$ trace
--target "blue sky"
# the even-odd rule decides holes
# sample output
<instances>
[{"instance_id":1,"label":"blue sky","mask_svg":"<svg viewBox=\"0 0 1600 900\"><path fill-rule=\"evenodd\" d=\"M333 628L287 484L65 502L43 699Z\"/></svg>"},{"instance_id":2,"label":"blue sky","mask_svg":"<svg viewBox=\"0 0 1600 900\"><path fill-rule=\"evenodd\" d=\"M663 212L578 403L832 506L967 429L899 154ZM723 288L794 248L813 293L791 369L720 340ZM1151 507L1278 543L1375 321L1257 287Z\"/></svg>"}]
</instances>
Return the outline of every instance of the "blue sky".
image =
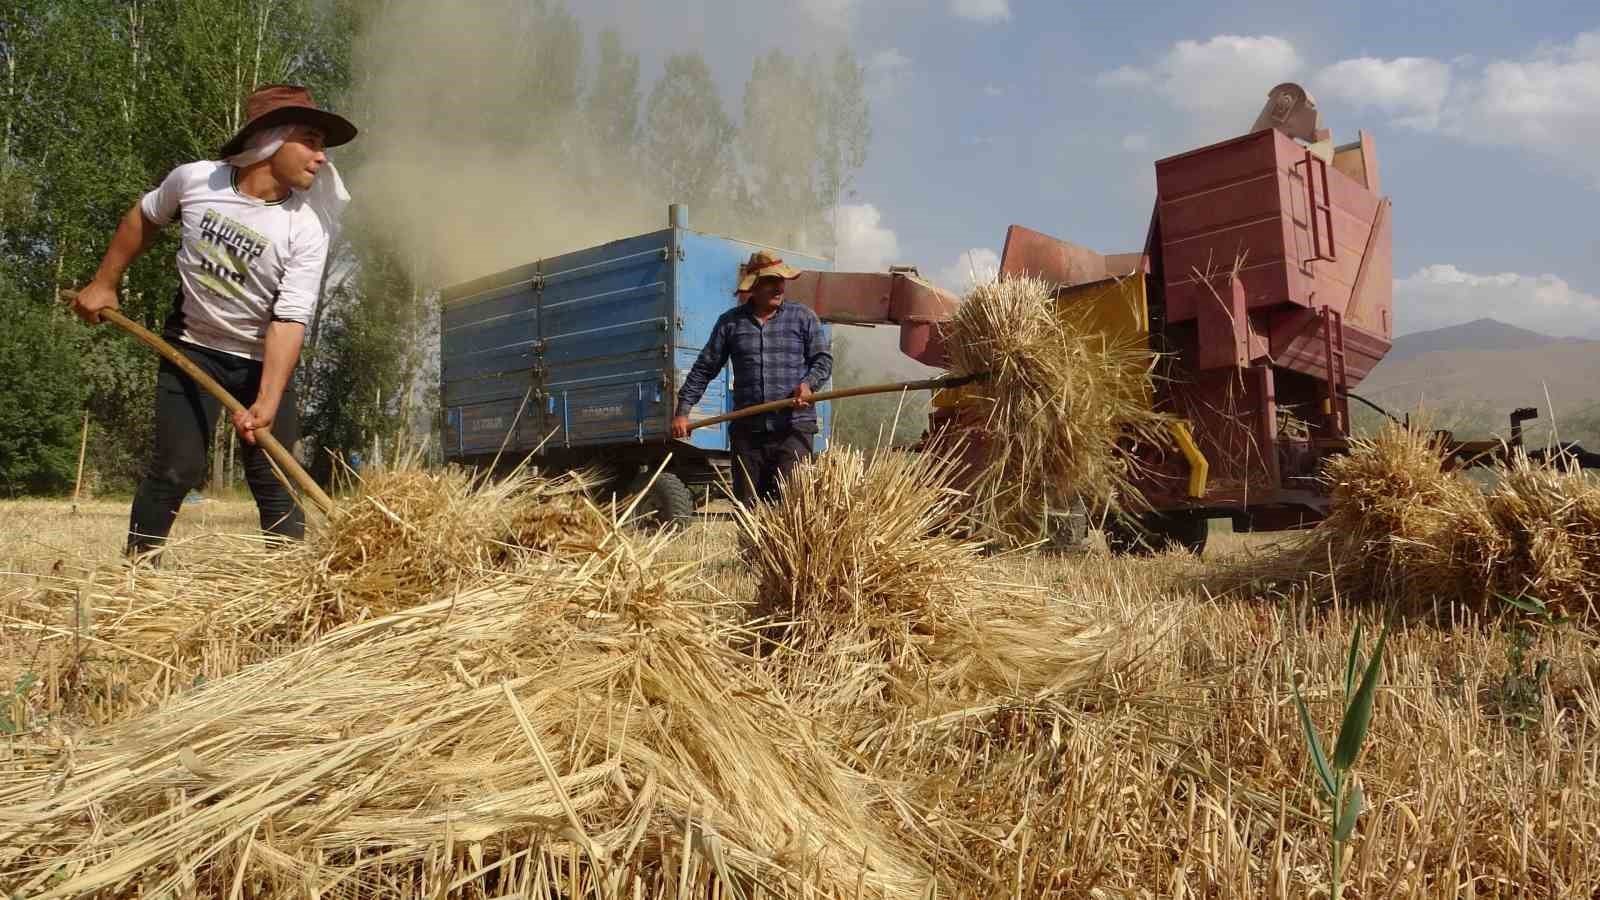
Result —
<instances>
[{"instance_id":1,"label":"blue sky","mask_svg":"<svg viewBox=\"0 0 1600 900\"><path fill-rule=\"evenodd\" d=\"M868 67L874 132L869 158L841 220L841 264L865 268L911 263L949 283L974 262L992 264L1009 224L1022 224L1109 252L1140 246L1154 199L1153 162L1161 157L1245 132L1275 82L1295 80L1311 90L1338 142L1354 139L1358 128L1374 134L1385 192L1395 201L1396 326L1403 332L1490 316L1552 334L1600 337L1600 232L1594 210L1600 195L1600 3L1217 3L1057 3L1008 0L796 0L786 3L703 0L645 5L627 0L592 0L570 5L587 26L617 25L643 57L647 83L670 51L696 47L706 52L732 113L754 56L779 43L799 53L848 41Z\"/></svg>"}]
</instances>

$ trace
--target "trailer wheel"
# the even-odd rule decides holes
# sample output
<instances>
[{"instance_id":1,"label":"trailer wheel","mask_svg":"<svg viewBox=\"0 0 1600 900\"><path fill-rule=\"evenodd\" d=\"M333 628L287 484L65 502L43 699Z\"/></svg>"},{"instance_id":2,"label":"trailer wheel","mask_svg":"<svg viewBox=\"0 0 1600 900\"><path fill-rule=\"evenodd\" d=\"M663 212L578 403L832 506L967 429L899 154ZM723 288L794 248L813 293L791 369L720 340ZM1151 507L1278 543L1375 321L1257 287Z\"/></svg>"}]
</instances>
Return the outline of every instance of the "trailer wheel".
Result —
<instances>
[{"instance_id":1,"label":"trailer wheel","mask_svg":"<svg viewBox=\"0 0 1600 900\"><path fill-rule=\"evenodd\" d=\"M1148 555L1180 548L1200 556L1206 547L1209 531L1209 520L1201 515L1189 512L1144 513L1133 520L1125 516L1113 515L1106 517L1105 534L1108 547L1114 555Z\"/></svg>"},{"instance_id":2,"label":"trailer wheel","mask_svg":"<svg viewBox=\"0 0 1600 900\"><path fill-rule=\"evenodd\" d=\"M692 493L680 477L670 472L663 472L651 482L652 472L647 471L640 474L629 487L627 492L629 496L645 493L634 511L633 522L639 527L650 529L676 529L686 527L694 520L695 504Z\"/></svg>"}]
</instances>

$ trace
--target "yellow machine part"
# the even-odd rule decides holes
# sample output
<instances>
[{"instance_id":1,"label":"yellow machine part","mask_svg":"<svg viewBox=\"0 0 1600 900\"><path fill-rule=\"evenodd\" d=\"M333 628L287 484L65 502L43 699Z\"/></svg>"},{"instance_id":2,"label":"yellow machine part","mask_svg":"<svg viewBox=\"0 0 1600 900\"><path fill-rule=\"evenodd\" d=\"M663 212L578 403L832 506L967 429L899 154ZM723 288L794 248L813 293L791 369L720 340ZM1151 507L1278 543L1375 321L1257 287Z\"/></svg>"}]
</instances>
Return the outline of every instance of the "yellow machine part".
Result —
<instances>
[{"instance_id":1,"label":"yellow machine part","mask_svg":"<svg viewBox=\"0 0 1600 900\"><path fill-rule=\"evenodd\" d=\"M1056 302L1059 310L1067 310L1105 335L1107 342L1119 346L1149 346L1149 314L1145 274L1136 272L1129 275L1065 288L1058 292ZM1187 423L1180 421L1170 425L1170 432L1189 466L1188 497L1195 499L1203 498L1207 487L1209 463L1199 448ZM935 409L949 409L968 405L971 385L936 392L931 400ZM1147 402L1153 402L1147 386ZM1148 360L1135 364L1148 365Z\"/></svg>"},{"instance_id":2,"label":"yellow machine part","mask_svg":"<svg viewBox=\"0 0 1600 900\"><path fill-rule=\"evenodd\" d=\"M1209 463L1195 442L1187 421L1172 422L1169 429L1189 466L1189 477L1186 494L1192 499L1202 499L1206 492L1209 470Z\"/></svg>"}]
</instances>

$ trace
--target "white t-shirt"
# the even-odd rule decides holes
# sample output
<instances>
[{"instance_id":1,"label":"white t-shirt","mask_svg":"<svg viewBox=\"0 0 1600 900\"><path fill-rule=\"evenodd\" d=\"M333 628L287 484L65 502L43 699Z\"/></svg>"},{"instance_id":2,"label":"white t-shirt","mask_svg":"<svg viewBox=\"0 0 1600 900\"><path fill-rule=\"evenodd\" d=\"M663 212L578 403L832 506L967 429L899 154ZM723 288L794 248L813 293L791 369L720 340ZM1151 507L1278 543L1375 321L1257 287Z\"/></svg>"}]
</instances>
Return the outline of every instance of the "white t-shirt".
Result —
<instances>
[{"instance_id":1,"label":"white t-shirt","mask_svg":"<svg viewBox=\"0 0 1600 900\"><path fill-rule=\"evenodd\" d=\"M235 185L238 170L223 161L200 161L179 166L140 201L143 214L157 225L166 225L181 212L182 236L176 259L182 290L180 307L167 329L186 342L261 361L268 324L276 320L309 324L317 304L329 242L328 233L302 193L296 192L273 204L240 192Z\"/></svg>"}]
</instances>

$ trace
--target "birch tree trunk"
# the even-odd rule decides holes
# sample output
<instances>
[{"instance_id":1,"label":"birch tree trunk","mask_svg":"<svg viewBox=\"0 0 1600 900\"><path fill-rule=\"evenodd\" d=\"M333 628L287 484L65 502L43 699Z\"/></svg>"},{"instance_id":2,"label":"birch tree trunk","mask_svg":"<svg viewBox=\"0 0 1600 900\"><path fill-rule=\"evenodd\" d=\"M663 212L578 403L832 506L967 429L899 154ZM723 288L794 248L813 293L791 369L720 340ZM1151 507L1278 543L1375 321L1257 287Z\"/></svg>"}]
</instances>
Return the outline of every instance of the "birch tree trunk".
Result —
<instances>
[{"instance_id":1,"label":"birch tree trunk","mask_svg":"<svg viewBox=\"0 0 1600 900\"><path fill-rule=\"evenodd\" d=\"M16 93L15 89L16 69L15 46L8 48L6 63L7 72L6 93L6 114L4 130L4 141L3 152L0 152L0 166L9 170L16 103Z\"/></svg>"},{"instance_id":2,"label":"birch tree trunk","mask_svg":"<svg viewBox=\"0 0 1600 900\"><path fill-rule=\"evenodd\" d=\"M260 7L255 38L255 45L254 62L250 84L247 89L252 92L261 82L261 69L263 48L266 42L268 22L274 4L273 0L263 0Z\"/></svg>"},{"instance_id":3,"label":"birch tree trunk","mask_svg":"<svg viewBox=\"0 0 1600 900\"><path fill-rule=\"evenodd\" d=\"M135 115L136 100L139 81L139 62L144 21L144 11L139 0L132 0L128 9L129 29L130 73L129 90L122 95L121 102L125 127L129 129L130 141Z\"/></svg>"}]
</instances>

